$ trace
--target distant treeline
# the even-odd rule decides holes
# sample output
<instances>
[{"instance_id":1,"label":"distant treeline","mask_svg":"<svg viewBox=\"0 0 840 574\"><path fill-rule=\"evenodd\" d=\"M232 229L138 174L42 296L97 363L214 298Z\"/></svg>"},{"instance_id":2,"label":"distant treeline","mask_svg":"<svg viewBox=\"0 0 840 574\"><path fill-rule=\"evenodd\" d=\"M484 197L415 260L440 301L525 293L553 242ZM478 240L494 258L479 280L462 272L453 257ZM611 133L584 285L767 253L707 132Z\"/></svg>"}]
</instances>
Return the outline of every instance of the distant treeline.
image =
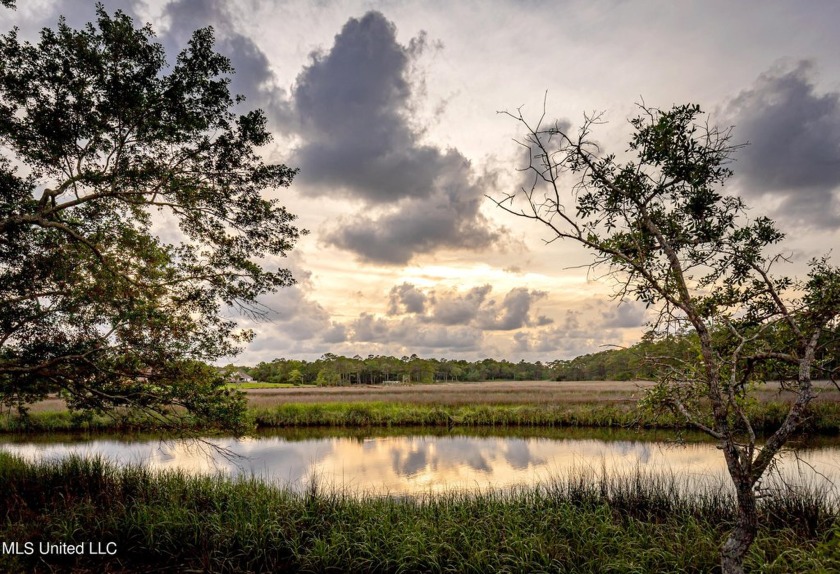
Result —
<instances>
[{"instance_id":1,"label":"distant treeline","mask_svg":"<svg viewBox=\"0 0 840 574\"><path fill-rule=\"evenodd\" d=\"M285 359L280 358L251 367L228 365L227 370L242 370L258 382L329 385L376 384L395 382L429 383L455 381L532 380L628 380L651 379L655 377L658 357L681 357L691 353L692 342L690 337L671 337L654 341L647 338L629 348L613 349L585 355L569 360L556 360L548 362L513 362L488 358L476 361L421 358L416 355L399 357L377 355L346 357L327 353L315 361Z\"/></svg>"},{"instance_id":2,"label":"distant treeline","mask_svg":"<svg viewBox=\"0 0 840 574\"><path fill-rule=\"evenodd\" d=\"M346 357L328 353L314 361L296 360L279 358L269 362L261 362L255 367L238 368L260 382L329 385L376 384L395 382L427 383L457 381L520 380L549 380L556 376L551 366L540 362L530 363L523 361L516 363L487 359L471 362L465 360L429 359L420 358L415 355L405 356L401 358L377 355Z\"/></svg>"},{"instance_id":3,"label":"distant treeline","mask_svg":"<svg viewBox=\"0 0 840 574\"><path fill-rule=\"evenodd\" d=\"M451 381L536 380L654 380L667 366L696 360L699 349L696 336L691 334L657 337L647 334L639 342L628 348L617 348L580 356L570 360L555 360L548 362L513 362L488 358L475 361L421 358L416 355L397 357L376 355L347 357L327 353L316 361L295 360L278 358L270 362L261 362L255 367L226 366L226 371L241 370L260 382L329 385L375 384L391 382L430 383ZM755 368L754 373L766 379L777 379L791 377L783 364L769 362ZM828 361L825 366L840 371L837 361ZM837 338L837 332L826 333L826 338ZM824 359L825 351L818 352L818 359Z\"/></svg>"}]
</instances>

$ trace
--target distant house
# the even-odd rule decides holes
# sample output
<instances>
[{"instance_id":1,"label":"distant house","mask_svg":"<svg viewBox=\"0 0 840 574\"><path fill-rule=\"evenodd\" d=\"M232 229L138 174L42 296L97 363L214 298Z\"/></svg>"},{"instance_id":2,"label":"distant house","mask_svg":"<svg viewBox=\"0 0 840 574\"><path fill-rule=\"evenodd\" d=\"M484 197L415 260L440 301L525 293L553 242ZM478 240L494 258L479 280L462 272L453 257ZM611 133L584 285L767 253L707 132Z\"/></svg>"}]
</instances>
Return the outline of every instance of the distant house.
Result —
<instances>
[{"instance_id":1,"label":"distant house","mask_svg":"<svg viewBox=\"0 0 840 574\"><path fill-rule=\"evenodd\" d=\"M228 381L234 383L239 383L252 382L254 381L253 377L252 377L243 371L237 370L228 374L227 377Z\"/></svg>"}]
</instances>

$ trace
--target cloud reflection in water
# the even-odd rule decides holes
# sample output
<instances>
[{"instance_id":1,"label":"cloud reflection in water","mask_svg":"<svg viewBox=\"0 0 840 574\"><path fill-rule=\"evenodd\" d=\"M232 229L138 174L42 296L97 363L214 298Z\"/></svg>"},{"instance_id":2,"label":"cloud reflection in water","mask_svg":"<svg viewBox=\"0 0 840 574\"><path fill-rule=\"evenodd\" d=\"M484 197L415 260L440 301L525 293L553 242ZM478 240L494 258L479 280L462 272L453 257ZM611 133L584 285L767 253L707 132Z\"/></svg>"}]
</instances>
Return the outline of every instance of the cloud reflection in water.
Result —
<instances>
[{"instance_id":1,"label":"cloud reflection in water","mask_svg":"<svg viewBox=\"0 0 840 574\"><path fill-rule=\"evenodd\" d=\"M231 476L254 476L301 490L313 476L326 486L353 492L404 494L534 484L572 472L624 474L638 471L679 475L688 485L726 479L723 459L713 444L697 443L677 446L671 443L646 441L462 436L458 435L432 436L416 435L367 438L332 437L300 440L290 440L277 436L243 439L211 439L212 443L235 454L227 458L204 446L184 441L139 441L97 440L53 443L7 442L1 447L28 460L53 460L73 454L102 457L120 464L143 464L155 469L181 469L193 472L218 472ZM808 477L815 475L807 466L812 465L828 479L836 480L840 475L836 462L840 449L829 447L803 451L801 457L808 464L798 465L792 455L782 459L781 469L787 476L794 476L799 472Z\"/></svg>"}]
</instances>

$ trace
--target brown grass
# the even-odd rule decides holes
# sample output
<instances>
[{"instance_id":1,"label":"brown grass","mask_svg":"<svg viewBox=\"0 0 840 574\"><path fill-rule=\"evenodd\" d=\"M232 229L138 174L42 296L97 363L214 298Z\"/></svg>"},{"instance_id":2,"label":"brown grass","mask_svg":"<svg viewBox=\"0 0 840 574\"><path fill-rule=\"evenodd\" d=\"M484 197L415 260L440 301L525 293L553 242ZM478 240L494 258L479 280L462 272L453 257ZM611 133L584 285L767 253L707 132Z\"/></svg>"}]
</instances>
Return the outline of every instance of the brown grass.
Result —
<instances>
[{"instance_id":1,"label":"brown grass","mask_svg":"<svg viewBox=\"0 0 840 574\"><path fill-rule=\"evenodd\" d=\"M269 407L273 405L292 403L369 402L389 402L414 404L464 405L473 404L531 404L634 403L642 397L645 390L655 384L647 381L495 381L476 383L442 383L430 385L414 385L331 387L302 387L283 389L255 389L246 391L251 407ZM789 393L780 392L778 383L768 383L766 388L758 392L758 398L764 402L786 400L793 396ZM827 383L818 385L821 389L821 400L840 401L840 391Z\"/></svg>"},{"instance_id":2,"label":"brown grass","mask_svg":"<svg viewBox=\"0 0 840 574\"><path fill-rule=\"evenodd\" d=\"M356 385L348 387L307 387L256 389L244 389L251 407L263 408L281 404L296 403L329 403L384 402L414 404L462 405L533 404L633 403L642 397L644 390L654 384L648 381L494 381L475 383L443 383L424 385ZM793 394L781 392L777 383L770 383L756 394L762 402L790 400ZM31 405L32 412L64 411L64 400L51 398ZM840 402L840 392L832 384L820 382L816 384L820 390L820 401Z\"/></svg>"},{"instance_id":3,"label":"brown grass","mask_svg":"<svg viewBox=\"0 0 840 574\"><path fill-rule=\"evenodd\" d=\"M262 407L290 403L316 403L386 402L414 404L462 405L475 404L589 403L596 402L632 402L638 400L644 389L652 384L648 382L622 382L602 381L580 382L528 381L494 381L477 383L443 383L424 385L361 385L349 387L323 387L280 389L256 389L247 391L250 407Z\"/></svg>"}]
</instances>

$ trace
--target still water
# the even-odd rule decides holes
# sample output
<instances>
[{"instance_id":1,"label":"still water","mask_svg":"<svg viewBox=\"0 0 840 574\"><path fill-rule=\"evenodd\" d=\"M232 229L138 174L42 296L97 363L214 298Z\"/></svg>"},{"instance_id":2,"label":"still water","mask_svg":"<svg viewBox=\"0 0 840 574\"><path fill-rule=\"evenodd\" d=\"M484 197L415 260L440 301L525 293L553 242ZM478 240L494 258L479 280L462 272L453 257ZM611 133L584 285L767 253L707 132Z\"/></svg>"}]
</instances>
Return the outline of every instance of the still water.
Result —
<instances>
[{"instance_id":1,"label":"still water","mask_svg":"<svg viewBox=\"0 0 840 574\"><path fill-rule=\"evenodd\" d=\"M678 444L669 435L626 432L570 431L493 436L444 433L434 434L418 429L398 434L357 434L274 432L243 439L215 438L207 440L221 451L193 441L147 438L81 437L58 437L54 440L33 441L31 437L5 437L0 440L0 448L31 461L58 459L72 454L99 456L120 464L142 464L154 469L179 469L191 472L222 473L231 476L252 476L300 491L315 477L321 485L351 493L405 495L443 492L454 490L483 490L544 483L558 477L583 474L590 476L625 474L674 475L683 489L690 491L727 484L723 456L714 444L692 436ZM790 484L817 484L829 488L833 496L838 496L834 484L840 485L840 441L834 439L806 445L796 454L786 453L772 475L776 480L783 478Z\"/></svg>"}]
</instances>

